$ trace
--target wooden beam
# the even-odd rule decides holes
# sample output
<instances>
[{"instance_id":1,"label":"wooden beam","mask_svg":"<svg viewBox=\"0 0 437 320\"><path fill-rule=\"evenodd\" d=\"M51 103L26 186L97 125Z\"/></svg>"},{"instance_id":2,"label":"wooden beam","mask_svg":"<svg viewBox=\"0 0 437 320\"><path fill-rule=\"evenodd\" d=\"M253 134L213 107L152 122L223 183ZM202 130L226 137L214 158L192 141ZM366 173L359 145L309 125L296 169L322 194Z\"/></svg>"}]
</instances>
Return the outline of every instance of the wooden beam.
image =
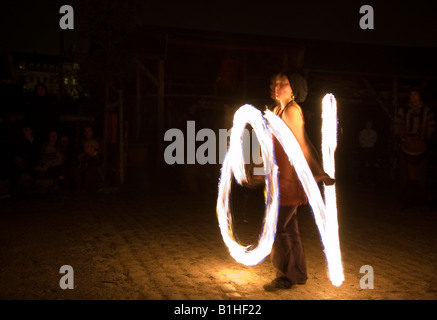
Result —
<instances>
[{"instance_id":1,"label":"wooden beam","mask_svg":"<svg viewBox=\"0 0 437 320\"><path fill-rule=\"evenodd\" d=\"M328 74L351 75L365 76L376 77L386 77L391 78L395 77L399 79L417 79L432 80L436 80L437 76L424 76L417 74L399 74L377 73L371 73L351 71L321 69L305 68L305 72L308 72L308 74Z\"/></svg>"},{"instance_id":2,"label":"wooden beam","mask_svg":"<svg viewBox=\"0 0 437 320\"><path fill-rule=\"evenodd\" d=\"M251 52L255 51L260 52L272 52L281 53L292 49L299 50L304 48L304 44L294 44L284 43L272 44L260 45L259 42L255 43L238 43L234 43L230 41L223 40L203 39L197 40L193 39L171 38L168 43L169 45L189 47L189 48L198 47L213 49L227 50L242 51L247 51Z\"/></svg>"},{"instance_id":3,"label":"wooden beam","mask_svg":"<svg viewBox=\"0 0 437 320\"><path fill-rule=\"evenodd\" d=\"M137 59L136 58L136 62L140 69L143 70L147 77L154 83L157 88L159 88L159 79L157 79L149 69L145 66Z\"/></svg>"},{"instance_id":4,"label":"wooden beam","mask_svg":"<svg viewBox=\"0 0 437 320\"><path fill-rule=\"evenodd\" d=\"M361 78L363 82L377 102L385 112L387 116L388 116L390 120L393 120L393 117L387 107L384 103L379 97L376 92L372 87L366 78L363 77Z\"/></svg>"},{"instance_id":5,"label":"wooden beam","mask_svg":"<svg viewBox=\"0 0 437 320\"><path fill-rule=\"evenodd\" d=\"M135 141L139 142L140 135L141 115L141 97L142 99L141 90L141 72L140 67L141 66L137 65L136 86L136 108L135 113L136 117L135 134Z\"/></svg>"}]
</instances>

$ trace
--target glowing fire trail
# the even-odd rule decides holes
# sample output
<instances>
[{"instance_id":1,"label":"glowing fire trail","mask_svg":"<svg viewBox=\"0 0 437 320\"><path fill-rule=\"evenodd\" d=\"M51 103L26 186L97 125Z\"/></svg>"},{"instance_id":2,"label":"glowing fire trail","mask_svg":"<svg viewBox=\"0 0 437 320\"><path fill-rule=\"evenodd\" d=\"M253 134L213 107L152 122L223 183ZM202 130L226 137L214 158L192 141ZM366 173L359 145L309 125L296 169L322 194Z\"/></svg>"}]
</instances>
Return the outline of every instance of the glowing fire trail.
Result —
<instances>
[{"instance_id":1,"label":"glowing fire trail","mask_svg":"<svg viewBox=\"0 0 437 320\"><path fill-rule=\"evenodd\" d=\"M337 206L336 189L335 184L333 185L324 187L326 214L326 227L327 237L329 244L325 245L325 250L327 258L329 274L331 280L334 285L339 286L344 280L343 268L341 261L341 255L338 231ZM337 145L337 106L335 97L331 94L326 94L322 101L322 158L324 171L331 177L335 177L335 152Z\"/></svg>"},{"instance_id":2,"label":"glowing fire trail","mask_svg":"<svg viewBox=\"0 0 437 320\"><path fill-rule=\"evenodd\" d=\"M275 236L277 223L278 205L278 192L277 169L274 159L272 136L260 111L249 105L245 105L238 109L234 116L234 124L231 131L230 146L223 163L219 187L217 206L217 215L221 232L223 239L229 250L232 257L238 262L247 265L255 265L261 262L271 251ZM248 122L253 128L260 144L264 166L265 180L265 218L262 231L257 245L249 246L243 246L235 240L232 223L232 216L229 206L229 195L231 191L232 176L234 175L237 182L240 184L247 181L244 166L244 159L242 145L244 129Z\"/></svg>"},{"instance_id":3,"label":"glowing fire trail","mask_svg":"<svg viewBox=\"0 0 437 320\"><path fill-rule=\"evenodd\" d=\"M267 128L259 111L249 105L245 105L238 110L234 117L234 127L232 128L230 148L223 164L217 207L217 213L222 236L232 255L236 261L248 265L253 265L262 261L271 251L276 229L278 201L277 168L274 159L270 132L274 134L283 147L296 171L306 193L314 214L325 250L331 282L338 287L344 279L338 236L337 214L335 190L334 186L326 186L325 195L326 203L324 203L319 189L296 138L283 121L269 110L265 111L265 117L268 121ZM246 123L250 123L254 128L261 146L266 176L266 215L263 229L258 246L251 250L238 244L235 240L232 228L232 218L229 209L229 197L232 172L239 183L246 181L242 152L242 131ZM327 95L323 100L322 148L325 171L333 178L335 173L334 152L336 147L337 123L335 98L331 95Z\"/></svg>"},{"instance_id":4,"label":"glowing fire trail","mask_svg":"<svg viewBox=\"0 0 437 320\"><path fill-rule=\"evenodd\" d=\"M270 130L276 137L281 144L288 156L291 164L293 165L307 195L309 203L313 210L314 215L324 247L327 260L330 279L335 286L340 286L344 280L338 234L337 214L335 185L325 187L325 201L323 201L320 191L301 149L294 135L280 118L267 109L264 116L268 121ZM332 177L335 177L335 166L334 153L336 148L337 136L337 122L336 103L333 95L326 95L322 102L323 107L322 116L322 150L324 171Z\"/></svg>"}]
</instances>

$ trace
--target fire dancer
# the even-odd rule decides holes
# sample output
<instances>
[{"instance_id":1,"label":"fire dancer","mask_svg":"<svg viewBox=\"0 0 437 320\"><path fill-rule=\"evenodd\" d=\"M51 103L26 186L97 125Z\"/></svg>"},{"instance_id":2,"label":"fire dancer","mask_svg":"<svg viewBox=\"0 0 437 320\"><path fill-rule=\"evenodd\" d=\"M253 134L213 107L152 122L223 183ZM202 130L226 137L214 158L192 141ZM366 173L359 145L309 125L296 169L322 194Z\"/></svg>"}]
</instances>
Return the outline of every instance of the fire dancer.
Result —
<instances>
[{"instance_id":1,"label":"fire dancer","mask_svg":"<svg viewBox=\"0 0 437 320\"><path fill-rule=\"evenodd\" d=\"M274 146L276 162L279 170L278 176L280 199L276 236L271 253L271 260L276 272L276 279L264 286L265 291L275 291L281 289L289 289L295 284L306 284L307 278L306 261L298 227L297 210L299 206L307 204L308 200L295 170L291 165L287 155L277 139L274 137ZM327 185L331 185L335 182L323 169L314 147L309 140L305 132L304 119L301 108L297 103L305 100L307 93L307 86L304 78L298 74L290 74L281 72L271 77L270 90L270 96L274 101L273 112L280 117L294 134L301 148L311 170L317 182L323 182Z\"/></svg>"}]
</instances>

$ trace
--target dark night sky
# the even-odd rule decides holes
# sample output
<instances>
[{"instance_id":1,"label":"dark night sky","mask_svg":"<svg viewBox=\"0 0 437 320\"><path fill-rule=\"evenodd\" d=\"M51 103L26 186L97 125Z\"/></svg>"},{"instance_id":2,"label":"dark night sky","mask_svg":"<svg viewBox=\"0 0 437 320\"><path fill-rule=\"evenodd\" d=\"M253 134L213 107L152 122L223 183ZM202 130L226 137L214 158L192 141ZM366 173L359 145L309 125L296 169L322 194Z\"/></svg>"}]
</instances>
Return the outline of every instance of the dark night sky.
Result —
<instances>
[{"instance_id":1,"label":"dark night sky","mask_svg":"<svg viewBox=\"0 0 437 320\"><path fill-rule=\"evenodd\" d=\"M370 43L394 45L433 46L437 45L437 22L436 15L430 7L429 2L417 1L377 1L373 4L368 1L292 1L233 1L233 5L224 5L222 0L216 5L211 5L209 1L189 1L197 5L187 5L187 1L181 1L171 9L166 10L172 1L163 0L149 6L147 18L150 23L160 25L182 26L195 29L200 27L209 30L215 30L253 34L282 36L293 38L342 41L347 42ZM362 15L358 11L363 4L371 4L374 10L375 18L375 30L362 30L359 26L359 21Z\"/></svg>"},{"instance_id":2,"label":"dark night sky","mask_svg":"<svg viewBox=\"0 0 437 320\"><path fill-rule=\"evenodd\" d=\"M190 1L158 0L148 1L130 0L140 3L140 9L133 11L131 19L145 25L216 32L285 37L298 39L327 40L356 43L408 46L437 47L437 13L430 8L432 1L361 1L357 0L337 2L333 1L220 1ZM82 36L86 18L81 2L77 0L69 1L48 0L42 1L8 1L1 2L0 27L1 50L8 51L13 50L55 54L59 52L59 20L62 15L58 12L62 4L70 4L74 8L75 20L75 30L64 30L67 50L73 43L78 50L86 49L87 41ZM359 8L365 4L371 4L374 10L375 30L361 30L359 26L360 15Z\"/></svg>"},{"instance_id":3,"label":"dark night sky","mask_svg":"<svg viewBox=\"0 0 437 320\"><path fill-rule=\"evenodd\" d=\"M32 1L22 1L24 0L10 1L8 0L1 3L0 24L0 37L2 40L0 46L0 50L9 51L15 51L34 52L46 54L58 54L60 46L60 32L59 21L62 15L59 12L60 7L68 2L54 0ZM82 38L80 31L81 27L80 18L81 20L80 9L78 5L75 14L75 30L67 30L64 33L70 44L74 43L77 46L85 47L86 43Z\"/></svg>"}]
</instances>

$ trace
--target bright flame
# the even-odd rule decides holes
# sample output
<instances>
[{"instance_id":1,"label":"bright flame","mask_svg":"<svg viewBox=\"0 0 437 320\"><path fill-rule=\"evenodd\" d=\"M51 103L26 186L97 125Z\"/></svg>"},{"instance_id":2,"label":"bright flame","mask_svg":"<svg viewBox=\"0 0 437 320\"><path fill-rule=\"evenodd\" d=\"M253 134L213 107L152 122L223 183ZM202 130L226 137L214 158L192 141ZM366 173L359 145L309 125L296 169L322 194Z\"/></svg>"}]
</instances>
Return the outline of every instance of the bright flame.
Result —
<instances>
[{"instance_id":1,"label":"bright flame","mask_svg":"<svg viewBox=\"0 0 437 320\"><path fill-rule=\"evenodd\" d=\"M234 124L231 131L230 146L223 163L219 187L217 206L217 215L221 232L223 239L229 250L232 257L238 262L247 265L255 265L263 261L266 256L270 254L275 236L277 223L278 205L278 192L277 167L274 161L272 136L260 111L249 105L244 105L238 109L234 116ZM247 181L244 166L244 161L242 145L244 130L247 123L252 126L257 136L261 149L264 166L265 180L265 217L261 234L257 245L247 246L243 246L235 240L232 223L232 216L229 206L229 196L231 189L232 175L234 175L237 182L241 184Z\"/></svg>"},{"instance_id":2,"label":"bright flame","mask_svg":"<svg viewBox=\"0 0 437 320\"><path fill-rule=\"evenodd\" d=\"M278 210L278 192L277 169L273 154L272 133L282 145L302 184L314 213L315 218L325 250L331 282L338 287L344 280L339 244L335 186L326 186L324 203L320 191L297 140L292 132L282 120L269 110L265 111L266 124L260 112L252 106L244 105L234 114L234 125L231 132L230 147L223 164L217 204L217 214L222 236L232 255L236 261L246 265L254 265L262 261L271 251L275 236ZM243 158L242 143L243 130L247 123L251 124L257 135L261 148L264 164L266 188L266 214L262 233L259 240L258 246L244 247L236 242L232 228L232 217L229 208L229 195L233 172L239 184L246 181ZM333 95L327 95L323 100L322 123L322 149L324 169L331 177L335 177L335 170L334 153L336 148L337 128L336 102Z\"/></svg>"},{"instance_id":3,"label":"bright flame","mask_svg":"<svg viewBox=\"0 0 437 320\"><path fill-rule=\"evenodd\" d=\"M336 190L335 184L330 186L325 186L324 191L325 196L326 218L326 230L327 234L326 239L329 243L325 244L325 253L327 257L329 274L333 284L337 286L341 285L344 280L343 268L341 261L341 256L338 232L337 205ZM331 94L326 94L322 101L322 155L324 171L331 177L335 177L335 152L337 145L337 105L335 97Z\"/></svg>"}]
</instances>

